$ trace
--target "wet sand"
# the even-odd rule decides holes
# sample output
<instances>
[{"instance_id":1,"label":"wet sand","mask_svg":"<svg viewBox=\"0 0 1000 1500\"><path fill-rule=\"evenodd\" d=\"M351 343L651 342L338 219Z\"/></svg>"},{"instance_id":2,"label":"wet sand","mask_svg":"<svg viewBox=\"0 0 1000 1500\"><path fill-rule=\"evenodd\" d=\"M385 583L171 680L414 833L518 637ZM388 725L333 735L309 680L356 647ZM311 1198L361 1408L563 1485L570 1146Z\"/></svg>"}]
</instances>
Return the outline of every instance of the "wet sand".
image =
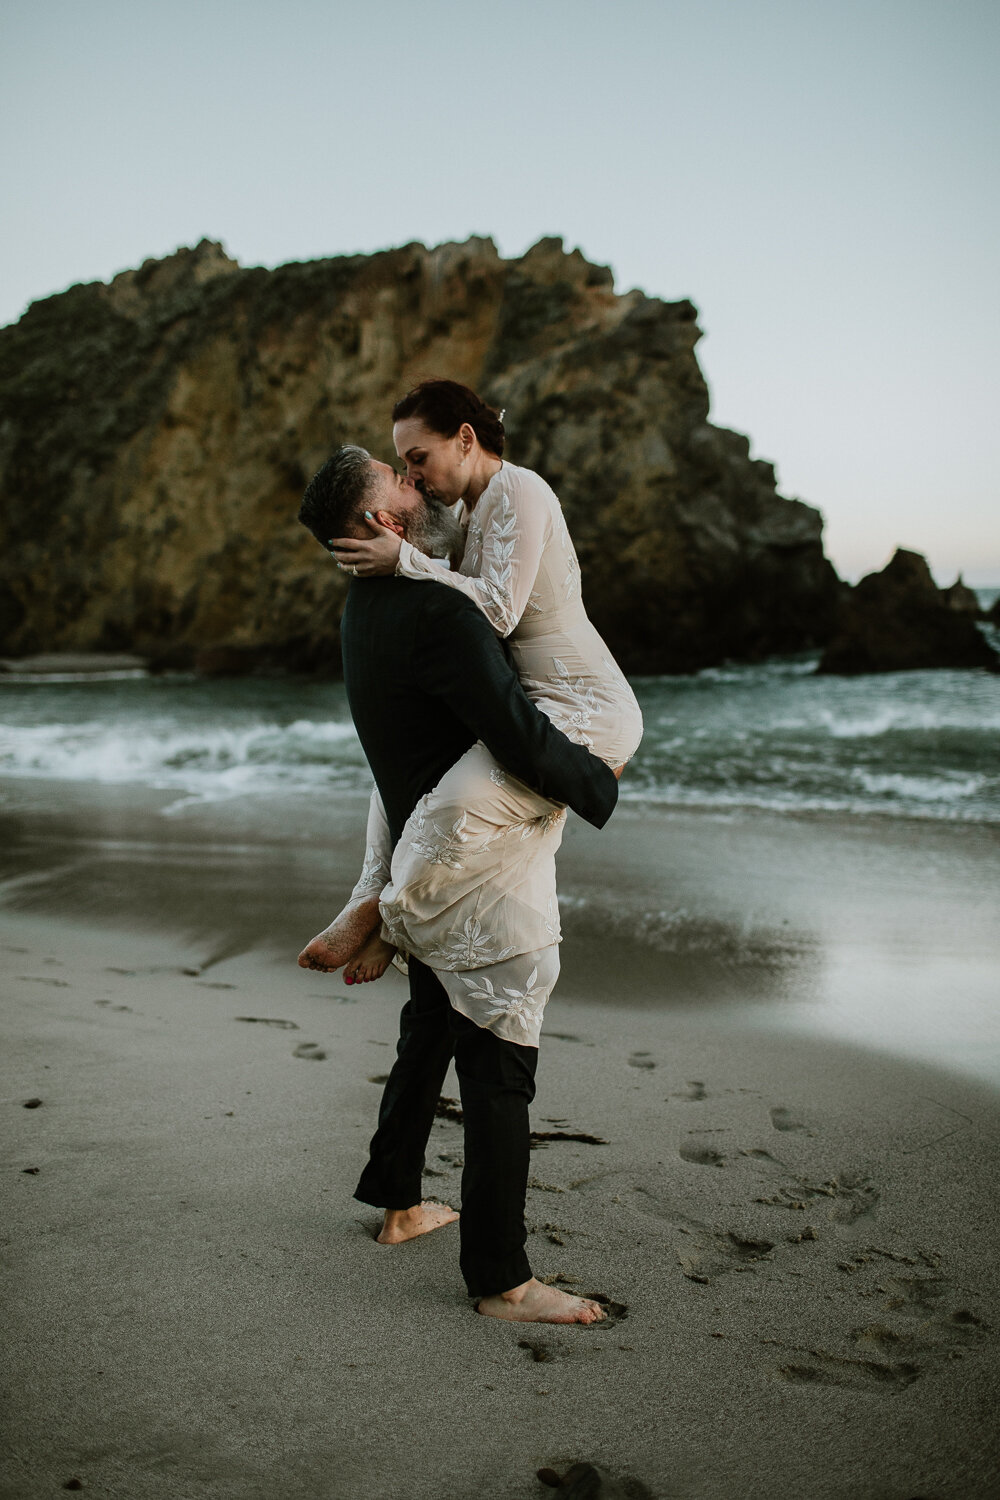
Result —
<instances>
[{"instance_id":1,"label":"wet sand","mask_svg":"<svg viewBox=\"0 0 1000 1500\"><path fill-rule=\"evenodd\" d=\"M4 786L0 956L6 1038L3 1062L7 1431L2 1496L34 1500L78 1479L88 1493L114 1497L414 1497L438 1500L546 1495L535 1470L598 1461L641 1496L894 1500L992 1495L998 1453L997 1092L989 1083L998 1030L986 985L998 954L989 895L997 843L979 830L873 828L871 822L651 817L625 807L604 836L575 825L563 851L564 977L548 1010L533 1122L538 1132L603 1138L538 1141L527 1210L535 1272L621 1305L615 1319L591 1329L499 1325L472 1313L458 1273L455 1229L393 1249L374 1244L377 1214L352 1201L406 989L398 975L359 989L294 967L294 953L349 889L364 807L247 803L161 813L168 796L26 782ZM442 1117L428 1150L428 1195L457 1199L462 1125Z\"/></svg>"}]
</instances>

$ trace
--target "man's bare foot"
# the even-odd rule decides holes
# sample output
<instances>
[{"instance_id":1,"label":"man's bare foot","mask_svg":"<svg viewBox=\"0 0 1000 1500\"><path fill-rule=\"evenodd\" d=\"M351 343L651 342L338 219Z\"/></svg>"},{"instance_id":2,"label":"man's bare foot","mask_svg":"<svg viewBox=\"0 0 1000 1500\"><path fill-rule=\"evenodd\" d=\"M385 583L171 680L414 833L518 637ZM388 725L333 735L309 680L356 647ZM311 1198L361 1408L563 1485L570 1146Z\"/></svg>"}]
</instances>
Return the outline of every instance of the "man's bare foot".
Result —
<instances>
[{"instance_id":1,"label":"man's bare foot","mask_svg":"<svg viewBox=\"0 0 1000 1500\"><path fill-rule=\"evenodd\" d=\"M332 972L339 968L355 956L373 932L377 932L381 922L378 892L368 896L349 902L329 926L310 941L298 957L298 965L304 968Z\"/></svg>"},{"instance_id":2,"label":"man's bare foot","mask_svg":"<svg viewBox=\"0 0 1000 1500\"><path fill-rule=\"evenodd\" d=\"M569 1324L575 1323L588 1324L603 1320L606 1315L600 1304L591 1299L574 1296L533 1279L509 1291L481 1298L477 1305L477 1312L504 1320L519 1322L543 1322Z\"/></svg>"},{"instance_id":3,"label":"man's bare foot","mask_svg":"<svg viewBox=\"0 0 1000 1500\"><path fill-rule=\"evenodd\" d=\"M344 975L345 983L350 984L367 982L381 978L391 962L396 950L393 946L383 940L379 932L375 930L361 948L345 965Z\"/></svg>"},{"instance_id":4,"label":"man's bare foot","mask_svg":"<svg viewBox=\"0 0 1000 1500\"><path fill-rule=\"evenodd\" d=\"M377 1242L384 1245L400 1243L430 1232L458 1220L459 1214L448 1205L429 1201L423 1201L417 1205L406 1210L386 1210L382 1228L377 1237Z\"/></svg>"}]
</instances>

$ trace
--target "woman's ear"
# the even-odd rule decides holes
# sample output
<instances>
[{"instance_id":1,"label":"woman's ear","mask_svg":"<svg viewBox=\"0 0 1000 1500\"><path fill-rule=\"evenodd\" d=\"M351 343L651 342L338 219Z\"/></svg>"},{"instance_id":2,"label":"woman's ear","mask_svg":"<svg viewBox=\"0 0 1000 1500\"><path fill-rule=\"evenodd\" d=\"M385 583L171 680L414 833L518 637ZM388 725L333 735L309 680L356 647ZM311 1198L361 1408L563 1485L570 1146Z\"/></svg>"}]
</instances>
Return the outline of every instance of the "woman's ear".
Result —
<instances>
[{"instance_id":1,"label":"woman's ear","mask_svg":"<svg viewBox=\"0 0 1000 1500\"><path fill-rule=\"evenodd\" d=\"M459 429L458 435L463 455L467 456L471 451L476 441L476 434L474 428L468 422L463 422Z\"/></svg>"}]
</instances>

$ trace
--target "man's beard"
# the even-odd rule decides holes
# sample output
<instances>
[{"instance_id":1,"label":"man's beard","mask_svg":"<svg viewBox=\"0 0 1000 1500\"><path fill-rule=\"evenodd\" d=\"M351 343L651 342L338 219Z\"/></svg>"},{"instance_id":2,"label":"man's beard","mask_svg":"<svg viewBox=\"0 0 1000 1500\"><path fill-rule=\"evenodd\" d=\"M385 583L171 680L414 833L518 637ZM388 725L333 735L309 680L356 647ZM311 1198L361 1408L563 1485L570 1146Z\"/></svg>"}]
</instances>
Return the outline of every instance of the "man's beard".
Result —
<instances>
[{"instance_id":1,"label":"man's beard","mask_svg":"<svg viewBox=\"0 0 1000 1500\"><path fill-rule=\"evenodd\" d=\"M423 509L411 511L407 517L406 526L406 539L426 555L434 558L447 559L462 554L465 538L463 528L447 506L440 502L422 493Z\"/></svg>"}]
</instances>

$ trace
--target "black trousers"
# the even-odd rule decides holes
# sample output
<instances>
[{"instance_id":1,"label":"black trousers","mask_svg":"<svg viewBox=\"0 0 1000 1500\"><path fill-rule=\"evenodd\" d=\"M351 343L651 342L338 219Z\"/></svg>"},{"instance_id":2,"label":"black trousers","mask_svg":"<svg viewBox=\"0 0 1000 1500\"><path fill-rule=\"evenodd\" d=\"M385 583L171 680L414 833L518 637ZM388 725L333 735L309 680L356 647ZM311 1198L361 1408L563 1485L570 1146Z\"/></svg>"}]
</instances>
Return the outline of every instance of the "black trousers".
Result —
<instances>
[{"instance_id":1,"label":"black trousers","mask_svg":"<svg viewBox=\"0 0 1000 1500\"><path fill-rule=\"evenodd\" d=\"M528 1108L534 1096L538 1049L509 1042L478 1026L454 1010L432 970L411 958L409 962L410 999L401 1011L397 1056L382 1095L377 1131L370 1144L370 1157L354 1196L362 1202L386 1209L406 1209L419 1203L426 1147L449 1061L454 1056L464 1118L465 1143L460 1226L460 1265L470 1295L479 1297L509 1290L532 1277L525 1247L524 1210L530 1151Z\"/></svg>"}]
</instances>

